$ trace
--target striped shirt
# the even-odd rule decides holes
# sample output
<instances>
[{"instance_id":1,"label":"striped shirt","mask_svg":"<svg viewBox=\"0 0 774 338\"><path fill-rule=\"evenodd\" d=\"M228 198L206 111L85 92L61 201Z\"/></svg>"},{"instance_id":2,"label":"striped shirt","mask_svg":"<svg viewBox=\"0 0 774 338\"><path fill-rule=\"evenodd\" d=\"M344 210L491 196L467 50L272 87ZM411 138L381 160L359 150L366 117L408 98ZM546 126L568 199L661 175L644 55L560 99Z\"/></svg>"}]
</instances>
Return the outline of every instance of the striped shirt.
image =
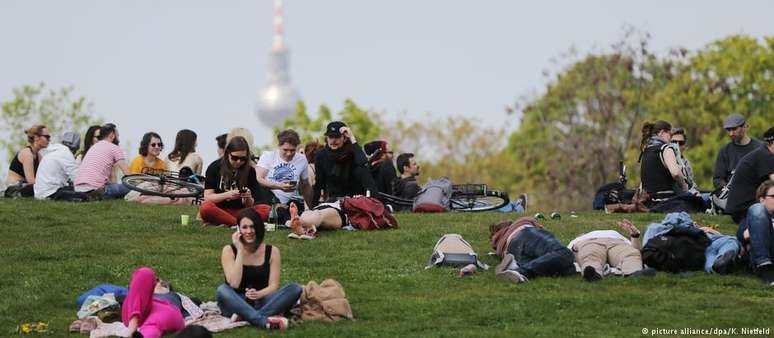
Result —
<instances>
[{"instance_id":1,"label":"striped shirt","mask_svg":"<svg viewBox=\"0 0 774 338\"><path fill-rule=\"evenodd\" d=\"M80 166L78 175L74 183L78 191L77 186L88 186L92 188L101 188L106 185L111 175L113 166L118 162L125 159L123 152L118 146L105 140L100 140L89 149L88 153L84 156Z\"/></svg>"}]
</instances>

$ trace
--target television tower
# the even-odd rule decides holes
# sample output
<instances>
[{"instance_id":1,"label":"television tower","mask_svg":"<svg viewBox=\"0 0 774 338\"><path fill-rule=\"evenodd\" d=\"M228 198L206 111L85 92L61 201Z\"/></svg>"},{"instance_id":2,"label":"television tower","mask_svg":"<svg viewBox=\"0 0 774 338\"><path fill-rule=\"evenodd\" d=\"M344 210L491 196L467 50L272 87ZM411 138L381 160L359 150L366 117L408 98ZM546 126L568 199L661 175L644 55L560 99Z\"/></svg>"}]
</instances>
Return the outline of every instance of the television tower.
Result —
<instances>
[{"instance_id":1,"label":"television tower","mask_svg":"<svg viewBox=\"0 0 774 338\"><path fill-rule=\"evenodd\" d=\"M295 111L296 105L300 98L298 91L291 85L289 73L289 51L286 47L284 41L284 21L282 0L274 0L274 22L273 20L274 31L271 51L269 57L267 77L266 85L259 91L255 107L256 113L260 121L269 128L281 125L287 117L291 116Z\"/></svg>"}]
</instances>

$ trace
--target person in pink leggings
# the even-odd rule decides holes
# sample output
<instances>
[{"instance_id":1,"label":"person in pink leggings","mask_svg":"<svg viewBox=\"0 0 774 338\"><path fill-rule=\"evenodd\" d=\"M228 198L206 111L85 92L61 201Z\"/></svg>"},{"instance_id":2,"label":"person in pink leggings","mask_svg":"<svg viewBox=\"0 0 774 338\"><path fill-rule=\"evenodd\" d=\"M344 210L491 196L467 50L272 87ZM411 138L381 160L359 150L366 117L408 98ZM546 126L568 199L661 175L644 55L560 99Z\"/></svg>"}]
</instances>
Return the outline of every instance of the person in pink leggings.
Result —
<instances>
[{"instance_id":1,"label":"person in pink leggings","mask_svg":"<svg viewBox=\"0 0 774 338\"><path fill-rule=\"evenodd\" d=\"M157 280L153 269L146 267L140 267L133 274L129 287L129 292L122 305L122 322L129 330L131 337L157 338L166 333L181 331L185 325L180 304L174 304L176 294L171 291L168 283Z\"/></svg>"}]
</instances>

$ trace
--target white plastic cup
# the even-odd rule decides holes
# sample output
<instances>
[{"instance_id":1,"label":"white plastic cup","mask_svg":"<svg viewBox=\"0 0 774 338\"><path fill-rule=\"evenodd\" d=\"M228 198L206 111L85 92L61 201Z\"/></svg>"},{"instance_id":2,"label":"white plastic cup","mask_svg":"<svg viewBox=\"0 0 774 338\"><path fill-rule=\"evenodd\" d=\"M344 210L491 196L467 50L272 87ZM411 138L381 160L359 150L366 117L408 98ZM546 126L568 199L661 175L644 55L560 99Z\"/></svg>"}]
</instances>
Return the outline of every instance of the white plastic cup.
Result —
<instances>
[{"instance_id":1,"label":"white plastic cup","mask_svg":"<svg viewBox=\"0 0 774 338\"><path fill-rule=\"evenodd\" d=\"M181 225L188 225L190 220L190 219L189 215L185 214L184 214L180 216L181 220Z\"/></svg>"},{"instance_id":2,"label":"white plastic cup","mask_svg":"<svg viewBox=\"0 0 774 338\"><path fill-rule=\"evenodd\" d=\"M269 222L265 223L265 230L268 231L275 231L277 227L277 225L272 223L267 223Z\"/></svg>"}]
</instances>

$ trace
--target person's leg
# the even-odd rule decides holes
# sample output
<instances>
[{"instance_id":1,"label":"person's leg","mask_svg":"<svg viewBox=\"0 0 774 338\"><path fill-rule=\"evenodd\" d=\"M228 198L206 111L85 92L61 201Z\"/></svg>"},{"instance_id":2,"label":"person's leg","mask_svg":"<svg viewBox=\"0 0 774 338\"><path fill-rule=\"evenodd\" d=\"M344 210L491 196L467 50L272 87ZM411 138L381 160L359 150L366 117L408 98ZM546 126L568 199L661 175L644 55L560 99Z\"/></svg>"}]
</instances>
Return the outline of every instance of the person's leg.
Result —
<instances>
[{"instance_id":1,"label":"person's leg","mask_svg":"<svg viewBox=\"0 0 774 338\"><path fill-rule=\"evenodd\" d=\"M607 249L604 243L601 242L600 239L588 239L576 243L575 246L576 253L575 254L576 259L582 271L589 267L593 268L600 276L603 273L604 265L607 261Z\"/></svg>"},{"instance_id":2,"label":"person's leg","mask_svg":"<svg viewBox=\"0 0 774 338\"><path fill-rule=\"evenodd\" d=\"M259 315L256 309L252 305L248 303L244 295L239 293L228 285L224 283L217 288L216 295L216 300L222 315L226 317L230 317L234 314L236 314L253 325L262 328L266 326L265 317Z\"/></svg>"},{"instance_id":3,"label":"person's leg","mask_svg":"<svg viewBox=\"0 0 774 338\"><path fill-rule=\"evenodd\" d=\"M236 219L234 215L227 209L223 209L219 207L213 202L208 201L203 203L200 207L200 215L204 223L215 224L225 224L229 226L236 225Z\"/></svg>"},{"instance_id":4,"label":"person's leg","mask_svg":"<svg viewBox=\"0 0 774 338\"><path fill-rule=\"evenodd\" d=\"M643 265L640 251L636 249L631 245L621 240L607 239L608 245L608 258L610 265L619 268L625 276L630 275L635 272L643 269Z\"/></svg>"},{"instance_id":5,"label":"person's leg","mask_svg":"<svg viewBox=\"0 0 774 338\"><path fill-rule=\"evenodd\" d=\"M537 276L551 276L571 274L575 272L574 265L574 256L572 252L561 244L551 233L541 228L527 228L520 231L517 237L511 240L512 242L518 238L525 241L521 254L525 258L525 263L517 259L519 266L516 270L528 278L533 278ZM529 257L534 257L534 259L529 260ZM519 238L526 235L528 237Z\"/></svg>"},{"instance_id":6,"label":"person's leg","mask_svg":"<svg viewBox=\"0 0 774 338\"><path fill-rule=\"evenodd\" d=\"M104 198L112 198L117 199L122 198L131 190L122 184L118 183L109 183L105 185Z\"/></svg>"},{"instance_id":7,"label":"person's leg","mask_svg":"<svg viewBox=\"0 0 774 338\"><path fill-rule=\"evenodd\" d=\"M67 186L60 188L55 192L51 195L48 196L48 198L53 200L68 201L85 201L88 199L88 195L86 193L74 191L73 186Z\"/></svg>"},{"instance_id":8,"label":"person's leg","mask_svg":"<svg viewBox=\"0 0 774 338\"><path fill-rule=\"evenodd\" d=\"M746 218L741 222L745 224L750 236L750 243L751 247L750 254L750 260L754 267L758 267L765 265L772 264L772 251L774 248L772 241L773 234L772 230L771 217L764 205L757 203L748 208Z\"/></svg>"},{"instance_id":9,"label":"person's leg","mask_svg":"<svg viewBox=\"0 0 774 338\"><path fill-rule=\"evenodd\" d=\"M258 314L263 317L266 318L277 315L281 315L289 311L299 298L303 290L301 285L294 283L290 283L268 295L264 297L257 309Z\"/></svg>"},{"instance_id":10,"label":"person's leg","mask_svg":"<svg viewBox=\"0 0 774 338\"><path fill-rule=\"evenodd\" d=\"M153 294L156 282L155 272L150 268L146 267L139 267L133 274L129 287L129 291L121 307L122 313L122 321L125 326L128 326L131 319L136 316L138 317L138 326L141 326L150 313L151 309Z\"/></svg>"},{"instance_id":11,"label":"person's leg","mask_svg":"<svg viewBox=\"0 0 774 338\"><path fill-rule=\"evenodd\" d=\"M343 226L340 214L335 208L322 208L324 209L312 210L308 210L303 212L300 217L301 223L304 228L310 228L314 225L317 229L334 230L340 229Z\"/></svg>"},{"instance_id":12,"label":"person's leg","mask_svg":"<svg viewBox=\"0 0 774 338\"><path fill-rule=\"evenodd\" d=\"M180 331L185 327L185 321L179 309L175 306L163 300L154 299L148 316L138 330L142 334L144 338L152 338L161 337L163 334Z\"/></svg>"},{"instance_id":13,"label":"person's leg","mask_svg":"<svg viewBox=\"0 0 774 338\"><path fill-rule=\"evenodd\" d=\"M267 204L257 204L253 206L254 210L259 214L263 222L267 222L271 211L271 206ZM232 213L232 214L235 218L235 224L236 222L236 216L240 210L238 209L232 209L237 211Z\"/></svg>"}]
</instances>

